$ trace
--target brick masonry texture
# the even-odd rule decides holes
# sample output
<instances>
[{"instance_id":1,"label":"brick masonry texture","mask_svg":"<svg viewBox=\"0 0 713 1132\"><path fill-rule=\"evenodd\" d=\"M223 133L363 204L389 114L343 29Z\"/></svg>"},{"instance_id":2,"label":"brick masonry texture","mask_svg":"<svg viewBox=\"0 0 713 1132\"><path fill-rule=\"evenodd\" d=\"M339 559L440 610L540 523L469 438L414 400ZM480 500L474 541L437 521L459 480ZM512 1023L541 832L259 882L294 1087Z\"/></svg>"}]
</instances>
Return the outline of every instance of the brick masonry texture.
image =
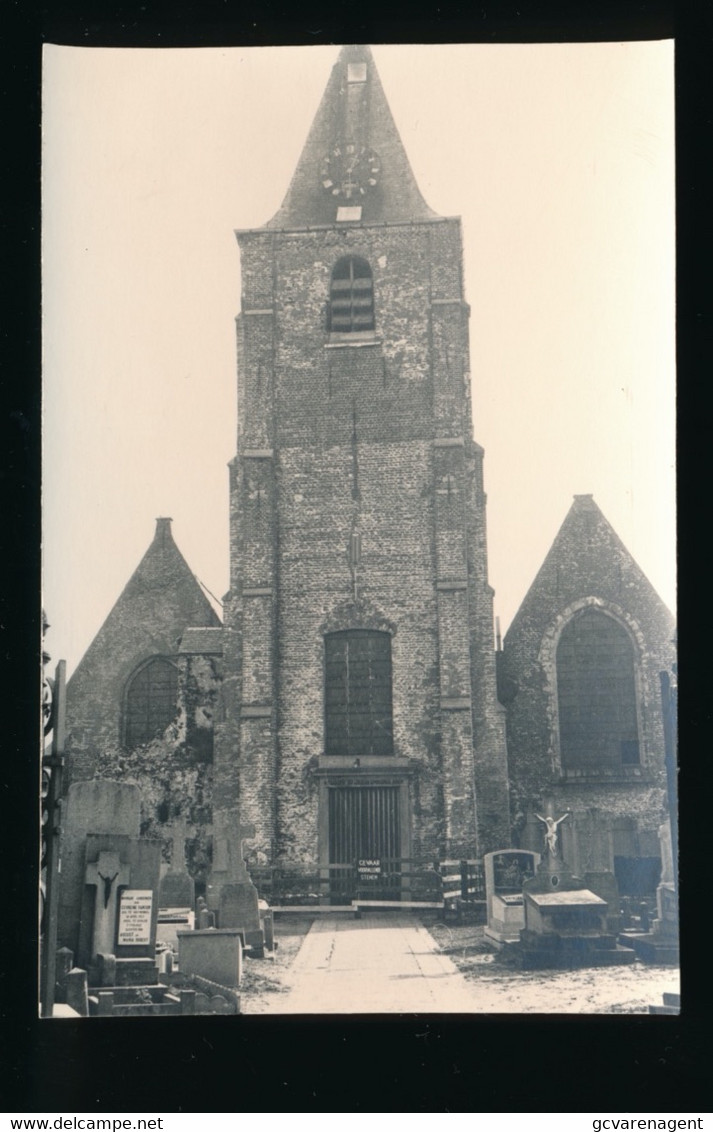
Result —
<instances>
[{"instance_id":1,"label":"brick masonry texture","mask_svg":"<svg viewBox=\"0 0 713 1132\"><path fill-rule=\"evenodd\" d=\"M231 625L241 641L242 680L233 680L233 717L263 704L271 718L243 718L240 731L239 794L242 817L259 829L251 850L258 863L313 863L318 843L319 787L314 771L324 753L323 639L330 626L363 627L374 618L392 631L394 755L411 761L411 847L416 856L459 853L470 857L508 838L507 770L502 712L495 695L492 608L485 558L481 452L471 439L466 306L462 299L461 238L458 220L435 220L354 228L239 233L244 297L238 327L240 428L237 457L231 476ZM373 271L375 331L354 343L327 333L330 275L338 258L351 254L367 259ZM216 773L226 779L235 756L235 732L217 741ZM352 531L362 536L356 600L347 549ZM465 710L442 709L440 700L465 699ZM442 593L435 584L456 579L462 588Z\"/></svg>"},{"instance_id":2,"label":"brick masonry texture","mask_svg":"<svg viewBox=\"0 0 713 1132\"><path fill-rule=\"evenodd\" d=\"M164 861L171 861L170 822L179 815L188 821L186 848L189 871L219 908L220 869L210 874L214 838L235 858L238 823L255 825L245 849L261 877L275 866L314 892L328 855L327 804L329 785L386 782L399 787L402 844L414 857L470 857L515 844L540 850L543 836L536 817L548 804L575 817L561 829L567 861L578 870L611 868L613 856L656 856L665 799L659 672L673 664L673 620L590 496L578 496L496 656L493 637L493 591L488 583L483 451L473 439L467 305L464 300L460 220L435 216L419 193L367 48L349 47L340 54L282 207L266 227L238 233L242 272L241 311L237 318L238 449L229 467L230 584L222 627L171 538L170 520L159 519L155 539L68 685L68 782L100 776L140 785L142 834L164 839ZM559 762L555 664L558 634L570 618L588 605L604 609L624 627L634 647L642 762L615 775L563 776ZM324 635L349 628L374 629L391 635L394 754L341 763L324 750ZM178 668L177 715L163 736L133 752L122 747L123 698L129 677L151 656L168 657ZM339 224L334 197L324 192L317 173L347 129L379 155L382 171L355 224ZM328 307L333 266L347 256L365 258L373 275L374 330L351 334L329 333ZM364 88L349 86L348 65L366 62ZM352 535L360 538L361 556L356 566L349 557Z\"/></svg>"},{"instance_id":3,"label":"brick masonry texture","mask_svg":"<svg viewBox=\"0 0 713 1132\"><path fill-rule=\"evenodd\" d=\"M670 669L675 660L673 618L590 496L577 496L549 552L506 635L499 667L501 695L507 706L507 731L515 832L525 848L542 834L526 819L551 799L558 813L571 810L581 831L588 826L589 836L580 838L576 863L582 869L612 865L615 829L632 829L628 855L647 855L640 845L653 846L656 830L666 817L666 783L659 672ZM578 610L591 606L610 614L625 628L632 643L636 675L641 763L616 775L602 771L564 780L559 760L556 695L556 645L561 629Z\"/></svg>"},{"instance_id":4,"label":"brick masonry texture","mask_svg":"<svg viewBox=\"0 0 713 1132\"><path fill-rule=\"evenodd\" d=\"M210 857L213 739L213 719L220 693L222 663L219 656L180 655L180 640L187 627L218 627L220 623L172 538L170 520L159 519L151 545L67 685L67 790L72 782L101 777L140 786L142 836L164 838L164 861L171 860L170 821L180 813L190 824L186 849L190 870L199 883L206 878ZM177 715L161 737L134 751L125 750L122 737L123 705L127 684L140 665L156 655L170 659L178 669Z\"/></svg>"}]
</instances>

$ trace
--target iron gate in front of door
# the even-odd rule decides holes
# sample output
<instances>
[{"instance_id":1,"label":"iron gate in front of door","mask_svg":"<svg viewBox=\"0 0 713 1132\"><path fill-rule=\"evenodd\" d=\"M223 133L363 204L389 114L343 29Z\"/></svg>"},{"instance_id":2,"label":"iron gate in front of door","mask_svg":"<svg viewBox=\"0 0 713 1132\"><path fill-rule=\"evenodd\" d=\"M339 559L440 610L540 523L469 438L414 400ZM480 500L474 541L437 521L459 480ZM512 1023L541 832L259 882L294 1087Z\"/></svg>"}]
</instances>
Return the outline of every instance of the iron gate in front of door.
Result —
<instances>
[{"instance_id":1,"label":"iron gate in front of door","mask_svg":"<svg viewBox=\"0 0 713 1132\"><path fill-rule=\"evenodd\" d=\"M394 785L362 785L329 787L329 886L331 903L345 904L356 898L371 895L373 899L398 900L402 892L399 787Z\"/></svg>"}]
</instances>

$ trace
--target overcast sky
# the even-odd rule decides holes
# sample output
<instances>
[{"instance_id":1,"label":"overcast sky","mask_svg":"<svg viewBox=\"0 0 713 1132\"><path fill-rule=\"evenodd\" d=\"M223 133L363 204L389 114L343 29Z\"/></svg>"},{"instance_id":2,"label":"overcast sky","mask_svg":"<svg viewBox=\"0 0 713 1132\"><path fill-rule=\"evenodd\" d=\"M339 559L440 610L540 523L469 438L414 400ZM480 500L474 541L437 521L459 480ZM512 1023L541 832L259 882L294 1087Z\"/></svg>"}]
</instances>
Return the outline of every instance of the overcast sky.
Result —
<instances>
[{"instance_id":1,"label":"overcast sky","mask_svg":"<svg viewBox=\"0 0 713 1132\"><path fill-rule=\"evenodd\" d=\"M233 230L261 226L279 209L338 48L108 49L47 46L44 55L44 601L51 627L45 645L73 671L154 536L155 517L171 515L175 540L201 582L220 599L228 586L228 463L236 450L236 360L234 319L240 308L239 256ZM504 633L562 523L574 493L590 492L669 607L675 604L674 453L674 127L672 42L648 43L373 47L375 62L422 193L433 210L463 218L466 297L469 303L475 438L485 449L490 582Z\"/></svg>"}]
</instances>

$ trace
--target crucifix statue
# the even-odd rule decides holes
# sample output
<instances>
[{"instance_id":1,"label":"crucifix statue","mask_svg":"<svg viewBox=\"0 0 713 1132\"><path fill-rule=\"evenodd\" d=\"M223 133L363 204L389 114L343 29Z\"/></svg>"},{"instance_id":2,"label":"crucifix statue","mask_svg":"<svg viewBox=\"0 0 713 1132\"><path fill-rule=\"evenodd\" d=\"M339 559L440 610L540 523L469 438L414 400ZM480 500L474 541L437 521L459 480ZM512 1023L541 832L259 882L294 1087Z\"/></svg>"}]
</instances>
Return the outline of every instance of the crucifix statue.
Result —
<instances>
[{"instance_id":1,"label":"crucifix statue","mask_svg":"<svg viewBox=\"0 0 713 1132\"><path fill-rule=\"evenodd\" d=\"M118 909L118 894L121 887L126 887L130 880L130 867L121 863L119 855L116 851L101 851L97 861L88 865L85 874L85 883L96 887L96 894L92 940L92 956L99 954L113 954L115 950L115 940Z\"/></svg>"},{"instance_id":2,"label":"crucifix statue","mask_svg":"<svg viewBox=\"0 0 713 1132\"><path fill-rule=\"evenodd\" d=\"M558 826L569 816L569 812L567 812L559 818L555 820L550 814L544 817L538 814L534 815L545 825L544 837L546 848L552 856L557 856Z\"/></svg>"}]
</instances>

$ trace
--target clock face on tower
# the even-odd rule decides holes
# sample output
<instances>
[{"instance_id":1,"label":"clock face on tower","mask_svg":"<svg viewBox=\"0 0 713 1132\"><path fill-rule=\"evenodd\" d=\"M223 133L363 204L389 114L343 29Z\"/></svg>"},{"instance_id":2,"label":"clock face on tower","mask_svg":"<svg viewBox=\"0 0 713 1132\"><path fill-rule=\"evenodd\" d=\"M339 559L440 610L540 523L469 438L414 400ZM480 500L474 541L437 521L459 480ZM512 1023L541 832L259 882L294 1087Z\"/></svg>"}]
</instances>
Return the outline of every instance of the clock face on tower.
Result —
<instances>
[{"instance_id":1,"label":"clock face on tower","mask_svg":"<svg viewBox=\"0 0 713 1132\"><path fill-rule=\"evenodd\" d=\"M325 193L341 201L357 201L363 198L370 189L377 185L380 171L380 161L375 152L352 143L337 145L323 160L320 167L320 179Z\"/></svg>"}]
</instances>

